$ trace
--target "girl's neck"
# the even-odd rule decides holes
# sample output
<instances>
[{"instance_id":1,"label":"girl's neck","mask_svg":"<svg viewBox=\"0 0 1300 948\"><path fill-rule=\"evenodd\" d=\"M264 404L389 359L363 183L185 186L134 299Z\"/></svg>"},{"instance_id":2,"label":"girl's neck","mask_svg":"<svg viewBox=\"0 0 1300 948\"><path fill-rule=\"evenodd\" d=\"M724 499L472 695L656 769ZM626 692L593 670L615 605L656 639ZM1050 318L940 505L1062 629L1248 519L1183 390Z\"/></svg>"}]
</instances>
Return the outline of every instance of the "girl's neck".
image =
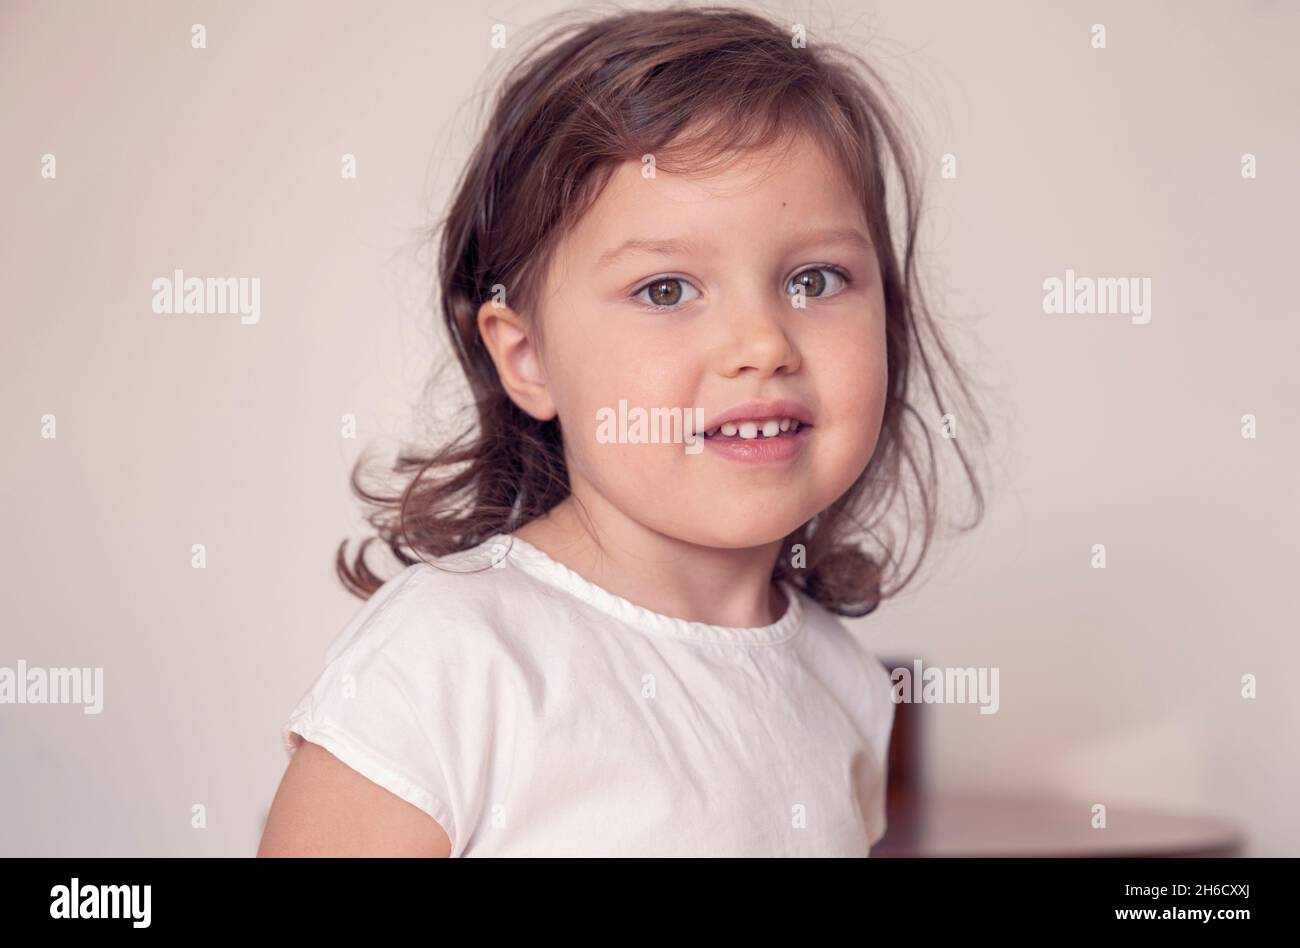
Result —
<instances>
[{"instance_id":1,"label":"girl's neck","mask_svg":"<svg viewBox=\"0 0 1300 948\"><path fill-rule=\"evenodd\" d=\"M716 548L684 541L633 521L598 499L585 499L581 506L571 496L542 517L519 528L514 534L589 581L624 599L657 613L713 625L744 628L765 626L778 621L788 607L784 595L770 579L781 542L745 549Z\"/></svg>"}]
</instances>

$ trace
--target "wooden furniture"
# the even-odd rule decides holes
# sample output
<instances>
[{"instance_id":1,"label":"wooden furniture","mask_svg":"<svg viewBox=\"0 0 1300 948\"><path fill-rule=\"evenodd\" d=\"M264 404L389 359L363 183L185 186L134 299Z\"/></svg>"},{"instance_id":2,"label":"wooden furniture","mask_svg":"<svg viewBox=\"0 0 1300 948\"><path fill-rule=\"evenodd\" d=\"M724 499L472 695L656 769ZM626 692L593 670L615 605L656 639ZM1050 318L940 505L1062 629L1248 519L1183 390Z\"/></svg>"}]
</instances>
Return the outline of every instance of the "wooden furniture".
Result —
<instances>
[{"instance_id":1,"label":"wooden furniture","mask_svg":"<svg viewBox=\"0 0 1300 948\"><path fill-rule=\"evenodd\" d=\"M1240 833L1233 825L1211 817L1135 808L1116 804L1107 806L1107 827L1092 829L1090 803L1060 799L971 796L920 797L903 809L889 815L886 835L871 851L871 857L971 857L975 856L1022 857L1112 857L1241 856L1243 841Z\"/></svg>"},{"instance_id":2,"label":"wooden furniture","mask_svg":"<svg viewBox=\"0 0 1300 948\"><path fill-rule=\"evenodd\" d=\"M1003 856L1096 857L1240 856L1245 844L1240 829L1228 822L1209 816L1127 806L1121 803L1107 803L1107 828L1092 829L1091 803L1048 797L1015 797L951 794L935 790L924 778L921 766L925 704L897 703L890 745L886 808L888 825L884 836L871 851L872 857ZM887 669L911 666L911 660L881 661Z\"/></svg>"}]
</instances>

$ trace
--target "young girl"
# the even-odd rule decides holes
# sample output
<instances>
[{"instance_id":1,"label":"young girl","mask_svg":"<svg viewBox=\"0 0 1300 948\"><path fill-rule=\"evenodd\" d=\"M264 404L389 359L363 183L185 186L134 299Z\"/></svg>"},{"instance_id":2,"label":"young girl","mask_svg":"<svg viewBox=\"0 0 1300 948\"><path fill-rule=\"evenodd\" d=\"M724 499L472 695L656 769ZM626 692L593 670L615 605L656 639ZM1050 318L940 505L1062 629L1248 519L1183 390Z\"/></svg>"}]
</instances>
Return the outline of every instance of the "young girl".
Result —
<instances>
[{"instance_id":1,"label":"young girl","mask_svg":"<svg viewBox=\"0 0 1300 948\"><path fill-rule=\"evenodd\" d=\"M364 561L368 539L349 566L342 547L337 566L346 585L368 600L327 653L325 670L292 712L282 734L291 758L259 854L865 856L885 830L886 761L892 720L890 674L835 616L863 616L905 584L896 543L880 528L883 515L903 504L917 520L923 555L934 530L935 442L954 450L981 496L957 439L937 437L942 413L956 411L938 389L951 376L970 400L948 350L927 315L915 283L913 245L917 226L915 180L872 69L793 26L727 7L622 12L543 35L508 78L442 227L440 305L472 394L474 417L464 436L427 456L401 456L395 471L408 479L398 492L376 493L352 486L377 508L370 519L404 568L384 582ZM901 181L902 248L895 248L885 200L888 160ZM943 409L922 415L910 387L924 381Z\"/></svg>"}]
</instances>

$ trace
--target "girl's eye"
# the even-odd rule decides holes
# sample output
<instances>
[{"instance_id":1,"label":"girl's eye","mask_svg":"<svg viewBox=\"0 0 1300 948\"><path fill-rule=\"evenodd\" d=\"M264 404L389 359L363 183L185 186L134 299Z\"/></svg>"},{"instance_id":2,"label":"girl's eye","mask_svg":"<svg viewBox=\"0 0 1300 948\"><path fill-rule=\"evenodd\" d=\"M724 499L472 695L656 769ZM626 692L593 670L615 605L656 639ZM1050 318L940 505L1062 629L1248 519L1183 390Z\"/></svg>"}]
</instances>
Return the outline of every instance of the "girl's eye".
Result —
<instances>
[{"instance_id":1,"label":"girl's eye","mask_svg":"<svg viewBox=\"0 0 1300 948\"><path fill-rule=\"evenodd\" d=\"M802 286L805 296L819 297L823 295L832 295L840 290L850 282L847 273L836 267L820 266L805 269L794 276L788 285L788 291L793 297L798 291L798 287ZM827 292L827 278L823 274L830 274L832 285L831 291ZM834 286L834 281L839 281L839 286Z\"/></svg>"},{"instance_id":2,"label":"girl's eye","mask_svg":"<svg viewBox=\"0 0 1300 948\"><path fill-rule=\"evenodd\" d=\"M673 277L658 277L646 284L634 293L632 298L647 305L656 310L665 310L674 308L682 303L698 297L698 292L685 280ZM684 290L687 286L696 296L684 298ZM648 293L648 298L641 296Z\"/></svg>"},{"instance_id":3,"label":"girl's eye","mask_svg":"<svg viewBox=\"0 0 1300 948\"><path fill-rule=\"evenodd\" d=\"M690 283L683 279L674 277L657 277L637 290L631 298L657 311L673 309L698 297L698 293ZM831 266L808 267L794 276L788 284L787 292L793 296L798 292L798 287L802 285L805 296L817 297L833 295L841 290L851 282L847 273L839 268ZM687 295L688 289L694 296Z\"/></svg>"}]
</instances>

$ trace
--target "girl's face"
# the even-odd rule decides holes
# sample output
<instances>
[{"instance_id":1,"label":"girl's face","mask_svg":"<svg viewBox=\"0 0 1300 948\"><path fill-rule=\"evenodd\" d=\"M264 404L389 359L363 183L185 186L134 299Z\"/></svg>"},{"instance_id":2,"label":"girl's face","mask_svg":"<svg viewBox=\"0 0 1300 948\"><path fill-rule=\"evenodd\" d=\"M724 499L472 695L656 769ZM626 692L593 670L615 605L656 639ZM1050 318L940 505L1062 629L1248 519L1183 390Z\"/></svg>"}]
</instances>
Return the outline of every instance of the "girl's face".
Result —
<instances>
[{"instance_id":1,"label":"girl's face","mask_svg":"<svg viewBox=\"0 0 1300 948\"><path fill-rule=\"evenodd\" d=\"M513 356L519 379L506 385L523 408L540 419L559 415L573 491L588 510L607 510L681 541L718 548L753 547L779 540L826 508L854 483L871 459L880 429L887 384L885 303L876 257L861 209L835 166L812 141L758 153L708 178L682 178L626 161L593 206L557 249L539 305L542 337L521 338ZM672 423L673 408L686 424L679 434ZM717 429L716 436L696 438L697 431ZM803 421L781 431L783 418ZM638 409L647 423L637 428Z\"/></svg>"}]
</instances>

